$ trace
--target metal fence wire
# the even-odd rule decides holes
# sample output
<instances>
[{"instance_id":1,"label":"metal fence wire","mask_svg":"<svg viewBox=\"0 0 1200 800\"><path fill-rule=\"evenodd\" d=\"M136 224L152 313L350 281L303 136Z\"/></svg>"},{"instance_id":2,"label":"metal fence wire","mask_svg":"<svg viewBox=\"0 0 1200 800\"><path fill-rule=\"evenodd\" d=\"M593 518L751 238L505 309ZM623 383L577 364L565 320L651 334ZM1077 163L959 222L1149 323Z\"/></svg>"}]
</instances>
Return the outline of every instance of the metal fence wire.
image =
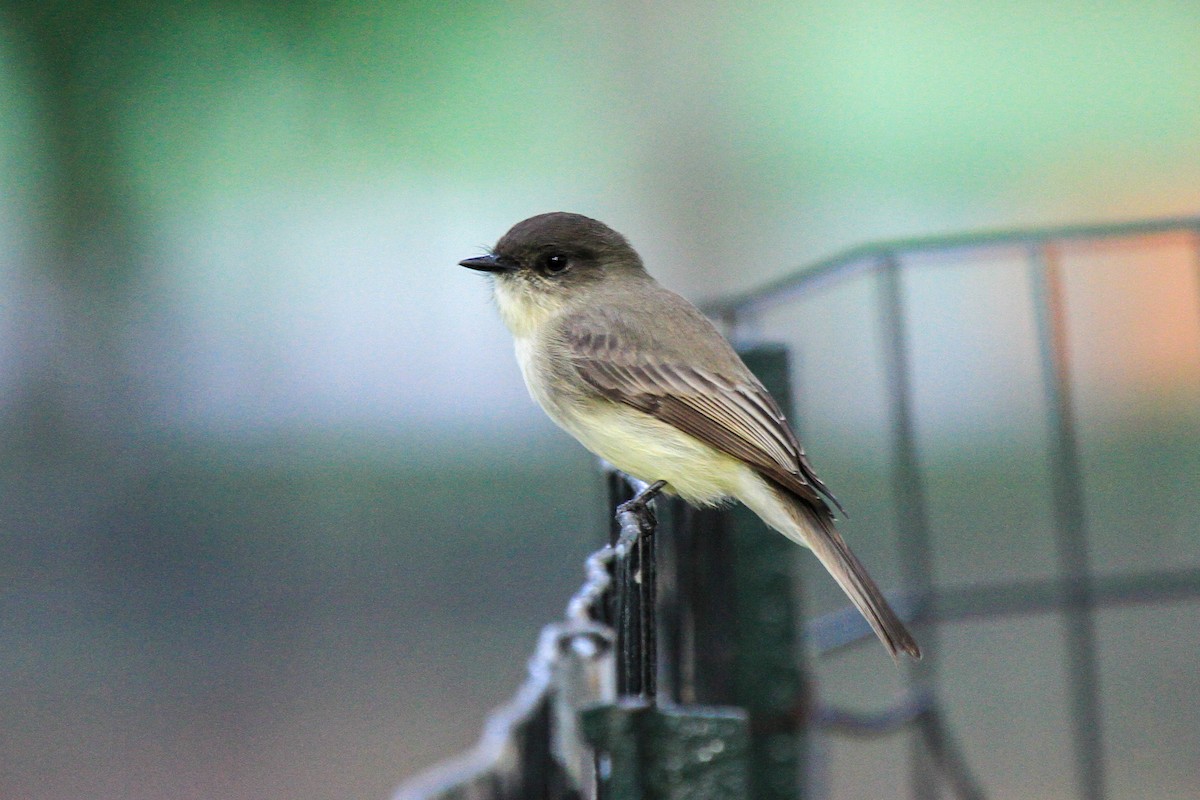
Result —
<instances>
[{"instance_id":1,"label":"metal fence wire","mask_svg":"<svg viewBox=\"0 0 1200 800\"><path fill-rule=\"evenodd\" d=\"M905 673L906 689L890 707L866 713L829 706L815 692L810 661L872 635L851 608L799 624L793 544L767 530L744 508L699 511L661 499L646 507L624 508L614 520L610 542L588 559L585 584L569 602L564 620L544 628L526 681L511 703L492 714L476 749L402 786L396 800L626 798L817 798L825 792L812 757L812 736L875 737L913 730L908 792L916 799L988 797L947 720L938 653L942 626L1050 613L1061 617L1075 796L1091 800L1111 796L1107 772L1096 615L1101 608L1133 604L1195 603L1200 596L1200 566L1179 563L1148 570L1096 571L1081 456L1062 254L1070 248L1120 246L1185 248L1189 254L1200 320L1200 218L894 241L855 248L754 292L710 305L706 310L744 342L762 315L852 277L876 280L890 441L890 472L903 591L890 597L900 615L916 626L927 657ZM1057 562L1052 576L941 587L934 577L930 513L919 452L914 395L912 332L903 279L916 260L947 254L970 266L999 251L1019 256L1026 264L1043 404ZM791 381L786 348L764 345L742 349L743 358L790 414ZM615 507L641 488L610 472L608 491Z\"/></svg>"}]
</instances>

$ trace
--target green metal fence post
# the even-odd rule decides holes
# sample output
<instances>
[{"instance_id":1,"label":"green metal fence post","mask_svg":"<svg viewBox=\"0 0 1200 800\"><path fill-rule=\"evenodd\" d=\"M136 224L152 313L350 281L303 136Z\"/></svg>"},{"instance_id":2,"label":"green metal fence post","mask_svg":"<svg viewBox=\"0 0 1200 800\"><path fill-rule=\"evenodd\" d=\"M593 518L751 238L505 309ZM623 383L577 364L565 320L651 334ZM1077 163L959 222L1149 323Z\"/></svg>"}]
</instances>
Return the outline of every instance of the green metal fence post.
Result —
<instances>
[{"instance_id":1,"label":"green metal fence post","mask_svg":"<svg viewBox=\"0 0 1200 800\"><path fill-rule=\"evenodd\" d=\"M749 745L748 721L745 714L737 709L695 708L662 708L638 701L599 706L585 710L582 715L582 731L589 744L602 754L599 780L605 800L739 800L748 796L746 762Z\"/></svg>"},{"instance_id":2,"label":"green metal fence post","mask_svg":"<svg viewBox=\"0 0 1200 800\"><path fill-rule=\"evenodd\" d=\"M607 617L616 630L618 656L616 681L619 701L586 709L581 716L581 732L597 754L598 796L604 800L728 800L748 796L747 759L749 747L749 721L742 709L709 707L698 703L664 708L657 705L658 635L657 566L657 516L651 507L638 512L618 512L619 524L614 528L613 593ZM610 498L619 503L628 498L629 488L622 478L609 484Z\"/></svg>"},{"instance_id":3,"label":"green metal fence post","mask_svg":"<svg viewBox=\"0 0 1200 800\"><path fill-rule=\"evenodd\" d=\"M750 783L752 800L796 800L806 795L808 688L797 619L796 545L764 525L753 513L740 505L726 512L732 559L736 636L732 703L749 711L751 730L750 755ZM786 416L792 416L791 387L787 349L778 345L766 345L740 351L741 357L779 403Z\"/></svg>"}]
</instances>

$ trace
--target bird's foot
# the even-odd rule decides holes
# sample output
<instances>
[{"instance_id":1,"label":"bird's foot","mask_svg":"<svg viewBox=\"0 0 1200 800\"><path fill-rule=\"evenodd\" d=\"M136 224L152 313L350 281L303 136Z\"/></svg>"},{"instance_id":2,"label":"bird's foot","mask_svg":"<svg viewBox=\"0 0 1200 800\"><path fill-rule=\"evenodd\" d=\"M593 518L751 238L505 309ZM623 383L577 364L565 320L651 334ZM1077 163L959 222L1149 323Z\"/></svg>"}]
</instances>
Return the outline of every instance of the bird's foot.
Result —
<instances>
[{"instance_id":1,"label":"bird's foot","mask_svg":"<svg viewBox=\"0 0 1200 800\"><path fill-rule=\"evenodd\" d=\"M641 514L652 500L660 494L667 484L665 480L658 480L648 485L629 500L621 504L617 508L618 517L623 514L628 513Z\"/></svg>"}]
</instances>

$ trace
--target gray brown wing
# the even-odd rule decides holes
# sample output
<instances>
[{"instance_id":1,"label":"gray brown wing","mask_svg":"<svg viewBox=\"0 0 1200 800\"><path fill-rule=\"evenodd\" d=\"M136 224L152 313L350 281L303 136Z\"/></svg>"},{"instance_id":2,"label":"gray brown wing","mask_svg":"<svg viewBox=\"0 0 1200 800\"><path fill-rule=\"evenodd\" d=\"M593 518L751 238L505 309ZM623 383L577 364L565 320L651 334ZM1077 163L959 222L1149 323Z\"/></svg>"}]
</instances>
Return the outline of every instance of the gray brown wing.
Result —
<instances>
[{"instance_id":1,"label":"gray brown wing","mask_svg":"<svg viewBox=\"0 0 1200 800\"><path fill-rule=\"evenodd\" d=\"M613 401L623 403L663 421L721 451L747 463L769 479L817 507L825 507L821 493L841 509L837 501L815 475L777 403L747 371L747 380L735 380L702 367L657 360L636 349L614 332L578 325L564 331L570 359L579 376L598 393Z\"/></svg>"}]
</instances>

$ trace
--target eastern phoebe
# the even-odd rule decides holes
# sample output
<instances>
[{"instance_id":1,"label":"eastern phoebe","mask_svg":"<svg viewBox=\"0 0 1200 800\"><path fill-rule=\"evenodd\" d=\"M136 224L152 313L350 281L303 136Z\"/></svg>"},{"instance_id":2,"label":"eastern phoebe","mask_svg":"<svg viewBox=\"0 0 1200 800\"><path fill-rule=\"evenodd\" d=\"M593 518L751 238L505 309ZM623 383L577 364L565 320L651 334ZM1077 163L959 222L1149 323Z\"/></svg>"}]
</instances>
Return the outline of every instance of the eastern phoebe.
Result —
<instances>
[{"instance_id":1,"label":"eastern phoebe","mask_svg":"<svg viewBox=\"0 0 1200 800\"><path fill-rule=\"evenodd\" d=\"M734 497L755 512L766 524L813 551L896 659L900 650L920 659L920 648L836 529L828 501L838 503L816 475L778 406L709 320L688 301L659 285L645 270L641 259L622 235L588 216L559 212L535 216L512 227L488 254L463 260L460 265L490 273L500 314L514 337L517 359L530 394L554 422L618 469L645 482L667 481L666 490L697 506L713 506Z\"/></svg>"}]
</instances>

